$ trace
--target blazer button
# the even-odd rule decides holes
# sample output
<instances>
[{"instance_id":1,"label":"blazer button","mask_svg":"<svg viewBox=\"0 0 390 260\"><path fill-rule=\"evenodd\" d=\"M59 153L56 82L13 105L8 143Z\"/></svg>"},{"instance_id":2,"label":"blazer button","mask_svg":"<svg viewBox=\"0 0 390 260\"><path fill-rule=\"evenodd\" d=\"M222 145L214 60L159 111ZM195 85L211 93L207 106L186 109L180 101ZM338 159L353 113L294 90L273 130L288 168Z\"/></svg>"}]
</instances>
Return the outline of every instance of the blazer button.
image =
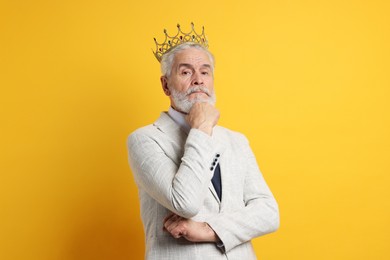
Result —
<instances>
[{"instance_id":1,"label":"blazer button","mask_svg":"<svg viewBox=\"0 0 390 260\"><path fill-rule=\"evenodd\" d=\"M213 171L214 169L214 167L212 167L211 166L210 171Z\"/></svg>"},{"instance_id":2,"label":"blazer button","mask_svg":"<svg viewBox=\"0 0 390 260\"><path fill-rule=\"evenodd\" d=\"M220 157L220 154L218 153L217 152L216 157Z\"/></svg>"},{"instance_id":3,"label":"blazer button","mask_svg":"<svg viewBox=\"0 0 390 260\"><path fill-rule=\"evenodd\" d=\"M214 159L215 162L219 161L217 160L219 159Z\"/></svg>"},{"instance_id":4,"label":"blazer button","mask_svg":"<svg viewBox=\"0 0 390 260\"><path fill-rule=\"evenodd\" d=\"M216 164L216 162L213 162L212 165L215 166Z\"/></svg>"}]
</instances>

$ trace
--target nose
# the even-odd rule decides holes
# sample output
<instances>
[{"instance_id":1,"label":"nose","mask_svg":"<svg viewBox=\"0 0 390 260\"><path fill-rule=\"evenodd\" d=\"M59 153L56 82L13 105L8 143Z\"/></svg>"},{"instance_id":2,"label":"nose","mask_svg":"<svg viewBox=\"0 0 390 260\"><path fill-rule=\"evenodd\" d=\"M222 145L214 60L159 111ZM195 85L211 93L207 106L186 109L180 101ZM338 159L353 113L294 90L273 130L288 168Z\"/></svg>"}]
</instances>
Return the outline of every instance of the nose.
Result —
<instances>
[{"instance_id":1,"label":"nose","mask_svg":"<svg viewBox=\"0 0 390 260\"><path fill-rule=\"evenodd\" d=\"M203 81L202 75L198 72L194 72L192 80L192 85L203 85L204 82Z\"/></svg>"}]
</instances>

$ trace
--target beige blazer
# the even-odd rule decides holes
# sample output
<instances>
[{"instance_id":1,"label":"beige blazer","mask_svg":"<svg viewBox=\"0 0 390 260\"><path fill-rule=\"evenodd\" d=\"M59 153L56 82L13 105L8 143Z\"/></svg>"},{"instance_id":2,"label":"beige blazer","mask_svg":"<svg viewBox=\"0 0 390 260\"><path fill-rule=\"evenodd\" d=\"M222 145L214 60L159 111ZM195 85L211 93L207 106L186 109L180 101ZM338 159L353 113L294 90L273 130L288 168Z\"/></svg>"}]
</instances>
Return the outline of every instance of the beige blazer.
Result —
<instances>
[{"instance_id":1,"label":"beige blazer","mask_svg":"<svg viewBox=\"0 0 390 260\"><path fill-rule=\"evenodd\" d=\"M132 171L138 187L142 219L144 227L146 243L146 249L145 258L149 260L202 259L235 259L239 260L257 259L250 241L256 237L275 231L279 225L279 216L277 203L263 178L247 140L243 135L218 126L214 128L212 137L196 129L191 129L188 135L171 119L167 113L163 112L158 120L152 125L148 125L133 132L128 138L129 160ZM182 238L176 239L163 230L163 219L171 212L198 221L203 221L208 223L216 233L223 243L224 247L220 248L214 243L193 243ZM213 174L213 162L220 163L222 188L222 200L218 198L211 182Z\"/></svg>"}]
</instances>

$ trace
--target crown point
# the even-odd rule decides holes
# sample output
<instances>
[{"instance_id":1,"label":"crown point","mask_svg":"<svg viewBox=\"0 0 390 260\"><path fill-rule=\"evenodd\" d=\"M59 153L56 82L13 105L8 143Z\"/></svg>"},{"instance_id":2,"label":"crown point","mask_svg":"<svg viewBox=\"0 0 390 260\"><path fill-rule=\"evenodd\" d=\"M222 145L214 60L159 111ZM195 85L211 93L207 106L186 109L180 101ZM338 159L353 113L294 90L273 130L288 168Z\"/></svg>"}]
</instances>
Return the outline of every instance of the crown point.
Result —
<instances>
[{"instance_id":1,"label":"crown point","mask_svg":"<svg viewBox=\"0 0 390 260\"><path fill-rule=\"evenodd\" d=\"M172 48L176 46L186 42L190 42L197 43L202 45L206 48L208 48L208 43L207 38L204 33L204 26L202 26L202 33L198 34L195 30L193 21L191 24L192 30L189 32L183 32L180 27L180 25L178 22L177 25L178 31L176 35L172 37L168 35L167 29L164 29L163 31L165 35L165 39L163 43L159 44L156 38L153 38L155 42L156 46L156 52L154 53L158 61L161 62L161 57Z\"/></svg>"}]
</instances>

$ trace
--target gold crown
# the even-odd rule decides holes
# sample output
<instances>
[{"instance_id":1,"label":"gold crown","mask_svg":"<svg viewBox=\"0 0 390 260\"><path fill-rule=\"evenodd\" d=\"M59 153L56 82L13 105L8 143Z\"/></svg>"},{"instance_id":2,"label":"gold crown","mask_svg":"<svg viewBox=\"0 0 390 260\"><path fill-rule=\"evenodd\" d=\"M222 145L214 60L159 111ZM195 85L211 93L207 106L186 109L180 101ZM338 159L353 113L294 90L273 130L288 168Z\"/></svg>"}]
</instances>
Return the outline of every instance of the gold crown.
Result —
<instances>
[{"instance_id":1,"label":"gold crown","mask_svg":"<svg viewBox=\"0 0 390 260\"><path fill-rule=\"evenodd\" d=\"M185 33L180 29L180 25L178 23L177 25L178 31L176 35L174 36L169 36L166 29L164 29L165 39L163 43L159 44L155 37L154 39L156 46L156 50L157 51L153 52L158 61L161 62L162 56L170 50L175 47L183 43L188 42L193 42L201 45L205 47L206 48L208 48L208 42L206 37L204 33L204 27L202 27L202 33L200 34L196 33L193 22L192 24L191 22L192 29L189 33Z\"/></svg>"}]
</instances>

